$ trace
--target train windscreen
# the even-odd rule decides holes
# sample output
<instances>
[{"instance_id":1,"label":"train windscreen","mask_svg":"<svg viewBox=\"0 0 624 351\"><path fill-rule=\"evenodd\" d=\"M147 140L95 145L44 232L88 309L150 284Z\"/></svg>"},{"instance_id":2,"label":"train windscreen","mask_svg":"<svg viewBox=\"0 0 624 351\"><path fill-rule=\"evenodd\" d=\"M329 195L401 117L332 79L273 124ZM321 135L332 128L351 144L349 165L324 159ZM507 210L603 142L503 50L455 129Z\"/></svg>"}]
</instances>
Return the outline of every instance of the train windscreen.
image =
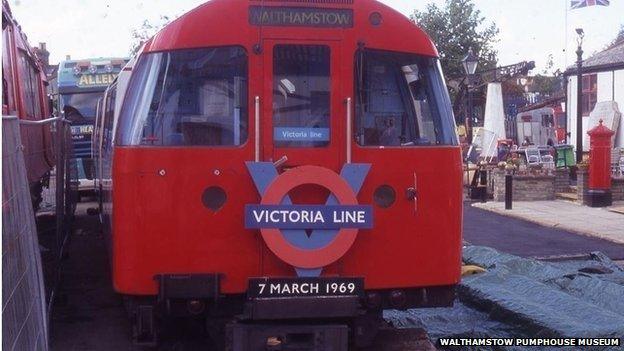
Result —
<instances>
[{"instance_id":1,"label":"train windscreen","mask_svg":"<svg viewBox=\"0 0 624 351\"><path fill-rule=\"evenodd\" d=\"M242 47L221 47L213 48L191 49L152 53L142 56L135 68L128 90L128 94L121 113L120 119L118 145L170 146L238 146L246 143L248 126L247 107L247 55Z\"/></svg>"},{"instance_id":2,"label":"train windscreen","mask_svg":"<svg viewBox=\"0 0 624 351\"><path fill-rule=\"evenodd\" d=\"M92 123L94 118L95 118L98 99L103 96L103 91L101 92L80 93L70 94L65 94L61 95L63 106L63 110L67 119L68 119L75 124L81 124Z\"/></svg>"},{"instance_id":3,"label":"train windscreen","mask_svg":"<svg viewBox=\"0 0 624 351\"><path fill-rule=\"evenodd\" d=\"M450 102L438 60L434 58L408 54L371 50L360 50L356 57L356 85L357 89L356 122L356 136L358 144L362 146L381 146L400 147L446 145L457 145L458 141L454 126L454 120Z\"/></svg>"}]
</instances>

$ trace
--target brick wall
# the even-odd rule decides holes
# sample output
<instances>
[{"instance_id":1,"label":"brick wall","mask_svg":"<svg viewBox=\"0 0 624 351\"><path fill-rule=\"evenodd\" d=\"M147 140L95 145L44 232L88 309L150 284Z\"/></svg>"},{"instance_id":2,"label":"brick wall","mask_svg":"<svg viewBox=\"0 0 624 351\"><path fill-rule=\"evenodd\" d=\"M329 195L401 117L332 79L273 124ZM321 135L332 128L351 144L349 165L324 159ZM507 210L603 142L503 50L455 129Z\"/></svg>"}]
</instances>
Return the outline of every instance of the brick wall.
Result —
<instances>
[{"instance_id":1,"label":"brick wall","mask_svg":"<svg viewBox=\"0 0 624 351\"><path fill-rule=\"evenodd\" d=\"M543 175L514 175L512 186L513 201L536 201L555 200L555 176ZM494 201L505 201L505 172L502 170L495 170L492 175L494 188Z\"/></svg>"},{"instance_id":2,"label":"brick wall","mask_svg":"<svg viewBox=\"0 0 624 351\"><path fill-rule=\"evenodd\" d=\"M624 201L624 180L623 176L618 178L612 178L612 195L613 201Z\"/></svg>"},{"instance_id":3,"label":"brick wall","mask_svg":"<svg viewBox=\"0 0 624 351\"><path fill-rule=\"evenodd\" d=\"M586 192L588 188L588 184L589 174L587 170L583 170L579 169L577 172L577 200L584 203ZM612 196L613 201L624 201L624 177L613 177L611 186Z\"/></svg>"},{"instance_id":4,"label":"brick wall","mask_svg":"<svg viewBox=\"0 0 624 351\"><path fill-rule=\"evenodd\" d=\"M555 193L559 193L568 192L570 188L570 172L568 168L560 168L562 169L557 169L554 171L555 177L555 183L554 185L555 189Z\"/></svg>"}]
</instances>

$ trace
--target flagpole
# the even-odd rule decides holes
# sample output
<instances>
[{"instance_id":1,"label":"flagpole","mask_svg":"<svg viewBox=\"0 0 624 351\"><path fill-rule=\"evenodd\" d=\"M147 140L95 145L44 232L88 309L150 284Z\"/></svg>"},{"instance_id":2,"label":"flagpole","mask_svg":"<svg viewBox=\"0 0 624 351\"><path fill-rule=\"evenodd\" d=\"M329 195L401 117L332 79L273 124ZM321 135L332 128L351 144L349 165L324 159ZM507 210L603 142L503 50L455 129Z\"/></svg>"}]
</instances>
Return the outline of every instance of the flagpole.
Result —
<instances>
[{"instance_id":1,"label":"flagpole","mask_svg":"<svg viewBox=\"0 0 624 351\"><path fill-rule=\"evenodd\" d=\"M568 1L570 0L563 0L565 12L565 45L564 52L565 62L564 71L567 69L568 65L568 16L569 10L568 5Z\"/></svg>"}]
</instances>

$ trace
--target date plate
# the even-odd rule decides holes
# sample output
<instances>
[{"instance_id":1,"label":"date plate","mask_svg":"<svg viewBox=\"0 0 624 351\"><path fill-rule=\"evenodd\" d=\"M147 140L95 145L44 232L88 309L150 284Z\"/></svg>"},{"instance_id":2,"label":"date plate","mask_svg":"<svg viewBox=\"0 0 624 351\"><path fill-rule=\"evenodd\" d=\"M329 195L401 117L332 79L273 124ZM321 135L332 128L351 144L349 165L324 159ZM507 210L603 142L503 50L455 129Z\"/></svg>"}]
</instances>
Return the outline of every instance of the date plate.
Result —
<instances>
[{"instance_id":1,"label":"date plate","mask_svg":"<svg viewBox=\"0 0 624 351\"><path fill-rule=\"evenodd\" d=\"M253 299L258 298L302 297L329 296L363 296L364 290L364 278L253 278L249 280L248 297Z\"/></svg>"}]
</instances>

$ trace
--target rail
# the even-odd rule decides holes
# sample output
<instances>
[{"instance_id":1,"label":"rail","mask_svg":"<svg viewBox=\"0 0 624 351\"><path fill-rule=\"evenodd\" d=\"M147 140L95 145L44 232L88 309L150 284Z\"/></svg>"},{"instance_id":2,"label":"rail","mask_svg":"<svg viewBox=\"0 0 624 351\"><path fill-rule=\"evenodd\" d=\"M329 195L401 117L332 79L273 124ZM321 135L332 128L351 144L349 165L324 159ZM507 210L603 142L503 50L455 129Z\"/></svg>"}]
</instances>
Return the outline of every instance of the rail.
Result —
<instances>
[{"instance_id":1,"label":"rail","mask_svg":"<svg viewBox=\"0 0 624 351\"><path fill-rule=\"evenodd\" d=\"M71 123L70 121L61 116L57 117L54 117L42 120L33 121L31 120L27 120L21 119L20 122L21 125L44 125L58 121L60 121L66 123ZM11 116L9 117L13 117L15 116Z\"/></svg>"},{"instance_id":2,"label":"rail","mask_svg":"<svg viewBox=\"0 0 624 351\"><path fill-rule=\"evenodd\" d=\"M259 96L255 96L255 162L259 162L260 160L260 98Z\"/></svg>"},{"instance_id":3,"label":"rail","mask_svg":"<svg viewBox=\"0 0 624 351\"><path fill-rule=\"evenodd\" d=\"M346 125L346 163L349 164L352 162L352 98L348 97L346 100L346 120L347 118Z\"/></svg>"}]
</instances>

